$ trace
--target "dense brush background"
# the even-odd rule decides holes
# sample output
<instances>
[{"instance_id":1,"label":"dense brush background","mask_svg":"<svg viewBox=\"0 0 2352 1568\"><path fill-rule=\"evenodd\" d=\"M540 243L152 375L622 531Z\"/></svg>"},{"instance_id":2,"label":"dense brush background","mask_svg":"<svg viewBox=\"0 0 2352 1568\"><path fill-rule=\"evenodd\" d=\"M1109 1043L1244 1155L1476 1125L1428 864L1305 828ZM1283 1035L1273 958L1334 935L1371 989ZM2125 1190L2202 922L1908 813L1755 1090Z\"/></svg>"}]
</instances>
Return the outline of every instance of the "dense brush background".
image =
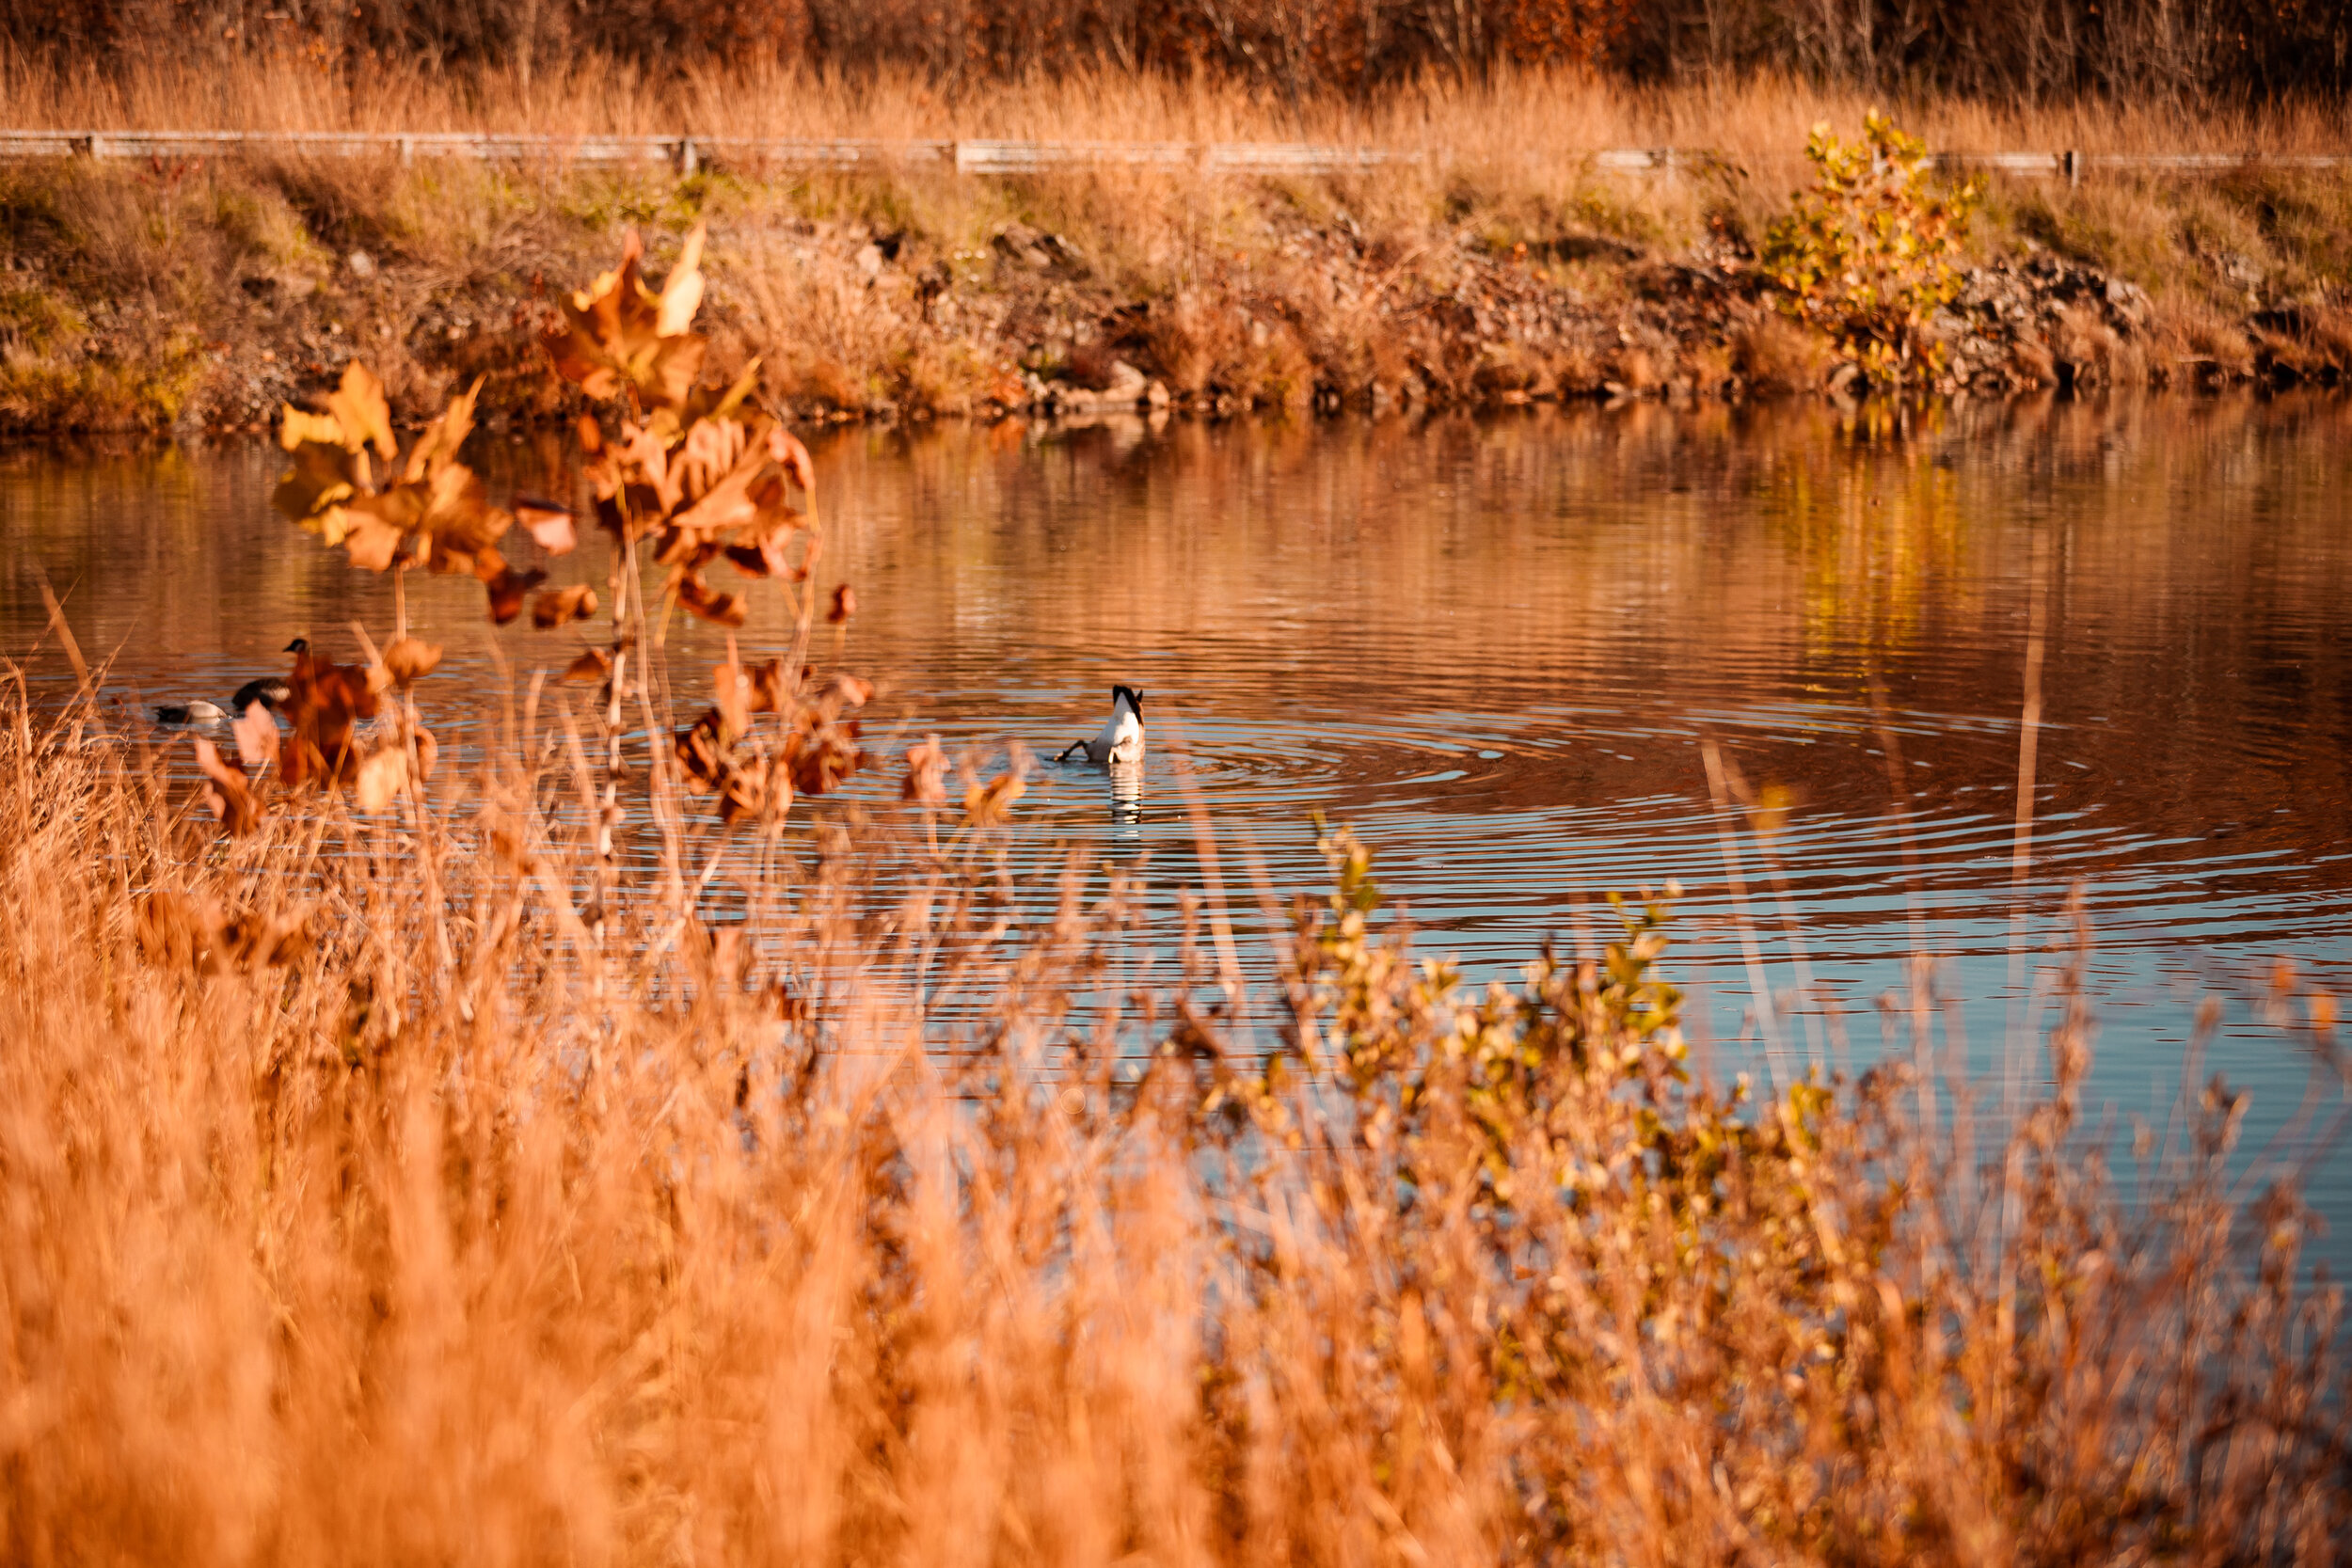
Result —
<instances>
[{"instance_id":1,"label":"dense brush background","mask_svg":"<svg viewBox=\"0 0 2352 1568\"><path fill-rule=\"evenodd\" d=\"M2337 0L0 0L0 37L23 53L108 51L186 60L191 47L230 55L283 48L360 71L380 60L520 70L594 52L659 74L695 65L796 65L846 72L911 68L949 87L1087 64L1182 74L1206 71L1247 78L1293 96L1330 90L1360 94L1430 71L1471 77L1503 67L1588 67L1640 83L1677 83L1758 69L1867 91L1921 90L2047 101L2088 94L2192 100L2343 94L2352 84L2352 20Z\"/></svg>"}]
</instances>

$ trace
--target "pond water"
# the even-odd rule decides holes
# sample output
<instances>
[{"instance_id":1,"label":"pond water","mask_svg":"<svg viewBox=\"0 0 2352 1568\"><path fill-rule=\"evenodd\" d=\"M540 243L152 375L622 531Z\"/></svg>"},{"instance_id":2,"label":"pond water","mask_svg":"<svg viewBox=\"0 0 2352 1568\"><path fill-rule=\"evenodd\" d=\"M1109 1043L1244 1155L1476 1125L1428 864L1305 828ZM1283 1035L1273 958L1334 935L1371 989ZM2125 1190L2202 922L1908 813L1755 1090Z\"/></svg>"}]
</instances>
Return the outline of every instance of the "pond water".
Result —
<instances>
[{"instance_id":1,"label":"pond water","mask_svg":"<svg viewBox=\"0 0 2352 1568\"><path fill-rule=\"evenodd\" d=\"M1120 810L1100 772L1044 768L1021 811L1026 850L1073 840L1147 870L1171 924L1174 890L1199 875L1186 777L1234 867L1254 853L1282 893L1320 886L1310 813L1355 824L1433 953L1456 952L1474 974L1509 974L1550 934L1572 945L1609 926L1604 893L1682 883L1673 971L1694 990L1694 1026L1726 1068L1882 1045L1872 1008L1915 953L1934 956L1980 1066L1995 1060L2018 994L2052 963L2077 888L2092 928L2099 1096L2132 1113L2169 1103L2201 998L2224 1008L2208 1063L2257 1089L2256 1131L2292 1111L2315 1042L2270 1016L2280 958L2304 997L2352 980L2352 408L2338 400L2132 400L2094 404L2044 400L1857 418L1824 407L1550 409L1486 421L848 430L814 440L830 537L825 567L860 595L845 663L887 678L876 732L1050 752L1100 724L1113 681L1143 688L1152 746L1139 814ZM349 658L354 616L385 621L385 589L269 513L279 454L262 444L115 452L17 449L0 456L0 650L23 655L43 626L36 567L65 594L76 634L127 696L224 695L299 632ZM450 654L433 719L445 742L466 738L465 676L501 680L471 582L421 583L411 610ZM2021 720L2037 601L2042 659L2029 863L2016 865ZM500 489L558 483L550 443L489 444ZM569 634L505 633L494 653L517 670L570 657ZM741 634L747 656L765 657L784 635L771 602ZM1787 808L1778 832L1759 837L1740 792ZM2352 1211L2333 1161L2320 1196L2340 1215Z\"/></svg>"}]
</instances>

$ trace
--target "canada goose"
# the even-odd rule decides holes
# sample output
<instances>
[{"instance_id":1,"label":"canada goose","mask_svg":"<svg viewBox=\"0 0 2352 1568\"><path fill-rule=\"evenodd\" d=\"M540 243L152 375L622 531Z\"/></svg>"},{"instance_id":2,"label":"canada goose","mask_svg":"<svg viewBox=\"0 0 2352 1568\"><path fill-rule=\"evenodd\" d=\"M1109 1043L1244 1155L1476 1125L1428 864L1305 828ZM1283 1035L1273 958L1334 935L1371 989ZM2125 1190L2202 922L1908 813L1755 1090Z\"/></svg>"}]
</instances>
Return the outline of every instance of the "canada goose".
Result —
<instances>
[{"instance_id":1,"label":"canada goose","mask_svg":"<svg viewBox=\"0 0 2352 1568\"><path fill-rule=\"evenodd\" d=\"M242 715L252 705L257 702L274 713L291 695L290 682L285 675L260 676L239 688L232 699L232 712ZM299 657L308 655L310 649L306 638L297 637L291 641L283 651Z\"/></svg>"},{"instance_id":2,"label":"canada goose","mask_svg":"<svg viewBox=\"0 0 2352 1568\"><path fill-rule=\"evenodd\" d=\"M262 676L244 684L234 694L229 708L200 698L186 704L158 706L155 711L159 722L209 724L227 721L243 714L256 702L274 713L290 696L290 683L284 675ZM304 638L296 637L284 651L298 656L308 656L310 646Z\"/></svg>"},{"instance_id":3,"label":"canada goose","mask_svg":"<svg viewBox=\"0 0 2352 1568\"><path fill-rule=\"evenodd\" d=\"M1066 761L1073 753L1081 752L1093 765L1124 764L1138 761L1144 753L1145 738L1141 716L1141 692L1123 685L1114 685L1112 714L1095 739L1074 742L1056 758Z\"/></svg>"}]
</instances>

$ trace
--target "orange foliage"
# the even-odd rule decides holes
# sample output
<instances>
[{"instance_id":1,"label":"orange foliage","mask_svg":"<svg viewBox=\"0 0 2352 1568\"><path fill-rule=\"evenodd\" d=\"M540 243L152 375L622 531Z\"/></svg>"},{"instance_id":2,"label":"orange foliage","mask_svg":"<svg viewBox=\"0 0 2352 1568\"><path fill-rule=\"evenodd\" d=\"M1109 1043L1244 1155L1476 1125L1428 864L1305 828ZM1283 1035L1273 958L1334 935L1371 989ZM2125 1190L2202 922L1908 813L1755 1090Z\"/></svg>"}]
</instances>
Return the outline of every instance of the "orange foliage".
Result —
<instances>
[{"instance_id":1,"label":"orange foliage","mask_svg":"<svg viewBox=\"0 0 2352 1568\"><path fill-rule=\"evenodd\" d=\"M285 711L294 731L283 755L283 774L289 785L335 782L354 761L354 730L358 721L376 716L379 699L362 670L338 666L322 657L304 652L295 657Z\"/></svg>"}]
</instances>

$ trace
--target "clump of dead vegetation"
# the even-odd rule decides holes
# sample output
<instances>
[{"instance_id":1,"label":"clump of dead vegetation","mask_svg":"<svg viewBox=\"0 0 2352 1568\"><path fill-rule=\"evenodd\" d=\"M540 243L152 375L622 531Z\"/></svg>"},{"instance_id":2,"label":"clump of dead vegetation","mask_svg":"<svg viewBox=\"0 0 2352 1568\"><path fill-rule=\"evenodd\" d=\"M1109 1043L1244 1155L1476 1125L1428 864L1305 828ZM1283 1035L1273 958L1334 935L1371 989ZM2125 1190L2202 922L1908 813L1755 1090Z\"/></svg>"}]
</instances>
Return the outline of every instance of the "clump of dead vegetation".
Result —
<instances>
[{"instance_id":1,"label":"clump of dead vegetation","mask_svg":"<svg viewBox=\"0 0 2352 1568\"><path fill-rule=\"evenodd\" d=\"M1018 789L981 786L946 805L936 756L910 758L906 805L856 817L755 817L731 829L659 793L624 798L675 847L615 884L596 848L596 768L540 742L584 715L526 715L499 760L373 810L316 791L227 841L91 703L37 712L15 681L0 713L0 1075L8 1556L20 1562L875 1560L1625 1560L1692 1556L1884 1562L2329 1556L2349 1526L2339 1294L2302 1260L2315 1221L2293 1188L2233 1158L2243 1093L2194 1085L2178 1128L2120 1178L2080 1101L2092 1019L2071 965L2032 1101L1998 1124L1937 1040L1923 973L1915 1052L1851 1081L1714 1082L1684 1052L1661 909L1639 907L1591 954L1534 953L1518 983L1470 989L1384 917L1368 851L1331 834L1332 891L1300 899L1275 972L1220 957L1208 902L1180 977L1134 994L1113 981L1141 890L1083 862L1014 897L991 848ZM743 898L725 921L697 902L716 869Z\"/></svg>"},{"instance_id":2,"label":"clump of dead vegetation","mask_svg":"<svg viewBox=\"0 0 2352 1568\"><path fill-rule=\"evenodd\" d=\"M1127 980L1143 887L1075 857L1027 886L1008 868L1026 765L861 745L865 681L815 667L814 619L855 612L847 584L820 598L807 466L746 381L708 381L691 248L654 289L629 248L615 270L564 299L541 349L591 417L577 429L607 559L612 636L581 656L598 703L533 681L469 771L429 766L434 648L403 624L405 571L469 570L503 603L485 559L518 521L567 555L581 540L552 502L494 503L451 443L458 409L401 453L379 386L351 372L322 410L287 412L281 510L389 581L394 635L366 671L298 662L289 739L259 706L185 783L103 705L89 671L60 705L10 667L0 702L0 1400L10 1560L261 1561L1615 1560L1733 1556L1845 1562L2321 1558L2352 1530L2339 1290L2308 1269L2299 1145L2246 1157L2244 1092L2190 1081L2173 1126L2119 1154L2081 1103L2094 1038L2082 934L2048 977L2057 1015L1996 1106L1969 1079L1924 962L1890 1006L1911 1046L1862 1074L1719 1078L1684 1045L1663 903L1625 903L1606 942L1532 953L1517 982L1471 987L1385 913L1370 850L1343 829L1323 834L1330 889L1298 896L1270 955L1234 942L1220 886L1188 895L1176 973ZM700 673L668 666L640 576L639 547L671 565L663 594L724 623L707 566L793 600L790 645ZM2337 1072L2332 1006L2282 974L2271 1005L2324 1076ZM898 786L853 810L810 799L882 767ZM549 628L593 611L580 583L547 591Z\"/></svg>"}]
</instances>

